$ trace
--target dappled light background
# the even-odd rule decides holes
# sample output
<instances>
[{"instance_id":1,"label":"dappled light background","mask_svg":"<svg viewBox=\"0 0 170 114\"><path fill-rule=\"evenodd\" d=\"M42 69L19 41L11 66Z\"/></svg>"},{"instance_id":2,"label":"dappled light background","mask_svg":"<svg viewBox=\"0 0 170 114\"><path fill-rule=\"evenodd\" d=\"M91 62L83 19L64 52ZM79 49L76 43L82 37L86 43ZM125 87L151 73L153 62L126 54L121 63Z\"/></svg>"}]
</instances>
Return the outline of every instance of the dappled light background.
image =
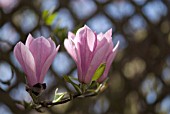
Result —
<instances>
[{"instance_id":1,"label":"dappled light background","mask_svg":"<svg viewBox=\"0 0 170 114\"><path fill-rule=\"evenodd\" d=\"M74 62L63 47L63 42L66 37L67 39L67 32L70 31L76 32L78 28L84 26L85 24L98 33L105 32L112 27L113 33L113 40L114 44L118 41L120 41L119 51L111 67L109 75L108 88L102 93L95 97L82 99L76 99L68 103L56 106L45 110L44 114L170 114L170 0L135 0L131 1L123 0L0 0L0 113L5 114L39 114L34 110L28 109L24 111L24 107L16 103L16 101L32 101L29 95L25 90L25 81L24 74L21 68L13 54L13 48L18 41L25 43L27 35L30 33L35 37L41 36L50 37L54 40L57 45L61 45L59 52L49 70L45 79L45 83L47 83L47 89L44 95L44 99L51 99L57 86L61 92L66 91L74 91L72 86L64 82L63 75L70 75L77 78L77 73L76 66ZM47 23L42 17L45 10L56 13L57 15L51 23Z\"/></svg>"}]
</instances>

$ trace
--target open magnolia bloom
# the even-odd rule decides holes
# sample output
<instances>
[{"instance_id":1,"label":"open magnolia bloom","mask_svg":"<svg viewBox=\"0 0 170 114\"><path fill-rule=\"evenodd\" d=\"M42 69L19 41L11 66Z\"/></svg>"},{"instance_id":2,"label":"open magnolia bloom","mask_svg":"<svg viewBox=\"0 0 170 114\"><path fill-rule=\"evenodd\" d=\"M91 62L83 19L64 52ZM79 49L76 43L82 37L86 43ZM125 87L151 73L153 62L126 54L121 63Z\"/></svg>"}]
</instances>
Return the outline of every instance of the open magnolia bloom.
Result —
<instances>
[{"instance_id":1,"label":"open magnolia bloom","mask_svg":"<svg viewBox=\"0 0 170 114\"><path fill-rule=\"evenodd\" d=\"M55 57L58 51L59 47L58 45L56 49L56 47L55 43L50 39L52 38L45 39L47 38L42 37L42 36L35 39L29 34L27 38L25 46L22 42L18 42L14 48L14 54L17 59L19 62L22 68L26 75L27 84L29 87L38 86L40 86L36 84L42 84L44 80L44 78L47 72Z\"/></svg>"},{"instance_id":2,"label":"open magnolia bloom","mask_svg":"<svg viewBox=\"0 0 170 114\"><path fill-rule=\"evenodd\" d=\"M67 51L71 56L73 58L77 65L78 73L78 80L82 83L83 83L87 84L91 82L94 75L96 71L99 67L101 64L105 64L105 69L101 76L96 80L100 83L101 83L106 79L111 65L113 60L114 60L119 44L119 42L118 41L115 47L114 46L112 40L112 29L108 30L105 34L101 33L97 35L96 34L96 33L92 31L89 27L85 25L85 26L81 28L77 31L76 35L70 32L68 34L68 39L65 39L64 44L65 47Z\"/></svg>"}]
</instances>

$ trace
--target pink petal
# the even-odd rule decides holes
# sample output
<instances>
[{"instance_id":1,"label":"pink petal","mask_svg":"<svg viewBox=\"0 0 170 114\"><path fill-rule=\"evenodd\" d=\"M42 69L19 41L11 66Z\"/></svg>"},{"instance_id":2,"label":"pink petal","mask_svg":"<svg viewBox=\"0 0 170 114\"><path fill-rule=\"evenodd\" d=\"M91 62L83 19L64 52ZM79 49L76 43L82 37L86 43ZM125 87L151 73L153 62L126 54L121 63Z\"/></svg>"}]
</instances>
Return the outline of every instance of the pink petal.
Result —
<instances>
[{"instance_id":1,"label":"pink petal","mask_svg":"<svg viewBox=\"0 0 170 114\"><path fill-rule=\"evenodd\" d=\"M21 50L21 46L22 42L18 42L14 48L14 56L15 56L22 67L22 68L24 71L25 73L26 70L24 62L22 56Z\"/></svg>"},{"instance_id":2,"label":"pink petal","mask_svg":"<svg viewBox=\"0 0 170 114\"><path fill-rule=\"evenodd\" d=\"M107 56L109 45L108 45L104 43L107 43L107 40L105 39L102 40L103 43L100 44L105 44L100 46L100 48L97 48L97 49L92 60L88 69L88 71L85 77L84 83L90 83L93 75L94 75L94 73L101 63L105 62L103 61L106 56Z\"/></svg>"},{"instance_id":3,"label":"pink petal","mask_svg":"<svg viewBox=\"0 0 170 114\"><path fill-rule=\"evenodd\" d=\"M51 52L49 53L51 53L56 50L56 46L54 42L51 38L46 39L48 40L51 46Z\"/></svg>"},{"instance_id":4,"label":"pink petal","mask_svg":"<svg viewBox=\"0 0 170 114\"><path fill-rule=\"evenodd\" d=\"M29 49L29 47L31 43L34 39L30 33L27 38L25 46L26 45Z\"/></svg>"},{"instance_id":5,"label":"pink petal","mask_svg":"<svg viewBox=\"0 0 170 114\"><path fill-rule=\"evenodd\" d=\"M73 59L76 63L77 62L77 58L75 50L75 45L73 41L69 39L65 39L64 41L64 45L67 51Z\"/></svg>"},{"instance_id":6,"label":"pink petal","mask_svg":"<svg viewBox=\"0 0 170 114\"><path fill-rule=\"evenodd\" d=\"M105 37L108 41L110 45L110 51L113 47L112 36L112 29L109 29L104 35L104 39Z\"/></svg>"},{"instance_id":7,"label":"pink petal","mask_svg":"<svg viewBox=\"0 0 170 114\"><path fill-rule=\"evenodd\" d=\"M42 83L47 72L55 57L59 49L60 45L58 46L57 47L50 55L45 62L42 68L42 70L40 78L38 81L41 83Z\"/></svg>"},{"instance_id":8,"label":"pink petal","mask_svg":"<svg viewBox=\"0 0 170 114\"><path fill-rule=\"evenodd\" d=\"M103 33L101 33L97 35L97 40L101 41L104 37L103 38Z\"/></svg>"},{"instance_id":9,"label":"pink petal","mask_svg":"<svg viewBox=\"0 0 170 114\"><path fill-rule=\"evenodd\" d=\"M68 32L68 39L70 39L74 40L75 36L75 34L71 32Z\"/></svg>"},{"instance_id":10,"label":"pink petal","mask_svg":"<svg viewBox=\"0 0 170 114\"><path fill-rule=\"evenodd\" d=\"M51 45L49 41L43 37L39 37L41 38L38 38L32 41L32 43L30 45L30 50L34 58L36 66L36 72L37 80L41 79L40 78L41 73L42 69L42 68L44 65L44 64L49 56L50 56L51 52Z\"/></svg>"},{"instance_id":11,"label":"pink petal","mask_svg":"<svg viewBox=\"0 0 170 114\"><path fill-rule=\"evenodd\" d=\"M117 51L119 44L119 40L116 45L112 51L109 55L107 59L106 66L105 70L103 74L98 80L99 83L103 82L107 77L108 73L110 69L110 67L117 53Z\"/></svg>"},{"instance_id":12,"label":"pink petal","mask_svg":"<svg viewBox=\"0 0 170 114\"><path fill-rule=\"evenodd\" d=\"M75 39L76 41L74 42L79 42L84 45L87 45L91 52L92 51L93 51L95 47L96 38L96 34L87 26L85 24L85 26L81 28L77 31Z\"/></svg>"},{"instance_id":13,"label":"pink petal","mask_svg":"<svg viewBox=\"0 0 170 114\"><path fill-rule=\"evenodd\" d=\"M86 30L86 36L87 44L91 52L93 51L95 47L95 43L97 39L95 38L97 38L95 34L89 27L85 25L84 27Z\"/></svg>"},{"instance_id":14,"label":"pink petal","mask_svg":"<svg viewBox=\"0 0 170 114\"><path fill-rule=\"evenodd\" d=\"M106 55L106 57L108 57L107 56L110 52L111 50L112 52L113 47L113 43L111 39L110 41L105 37L104 36L104 35L101 34L100 36L98 34L97 43L96 51L100 49L98 48L100 48L104 45L109 45ZM104 37L103 38L98 38L100 37ZM107 40L107 41L106 42L106 40ZM106 58L105 58L105 59L106 59Z\"/></svg>"},{"instance_id":15,"label":"pink petal","mask_svg":"<svg viewBox=\"0 0 170 114\"><path fill-rule=\"evenodd\" d=\"M81 60L81 69L83 76L84 77L80 77L84 79L86 74L89 66L91 62L93 56L93 52L97 44L97 38L95 34L89 27L85 26L83 28L79 29L76 35L76 39L79 39L79 48L76 49L82 50L77 52L79 52L78 55L80 56Z\"/></svg>"},{"instance_id":16,"label":"pink petal","mask_svg":"<svg viewBox=\"0 0 170 114\"><path fill-rule=\"evenodd\" d=\"M117 52L117 50L119 46L119 40L113 50L113 52Z\"/></svg>"},{"instance_id":17,"label":"pink petal","mask_svg":"<svg viewBox=\"0 0 170 114\"><path fill-rule=\"evenodd\" d=\"M106 38L107 37L109 38L112 37L112 28L110 29L104 34Z\"/></svg>"},{"instance_id":18,"label":"pink petal","mask_svg":"<svg viewBox=\"0 0 170 114\"><path fill-rule=\"evenodd\" d=\"M37 83L37 81L35 71L36 68L35 67L34 59L30 51L29 50L23 43L19 42L19 44L18 42L14 49L14 54L17 59L22 67L26 75L29 87L30 86L32 86Z\"/></svg>"},{"instance_id":19,"label":"pink petal","mask_svg":"<svg viewBox=\"0 0 170 114\"><path fill-rule=\"evenodd\" d=\"M104 36L101 40L97 39L97 46L95 50L95 53L97 51L102 47L104 46L102 45L109 45L109 42L108 41Z\"/></svg>"},{"instance_id":20,"label":"pink petal","mask_svg":"<svg viewBox=\"0 0 170 114\"><path fill-rule=\"evenodd\" d=\"M80 56L81 60L81 64L82 74L86 74L85 73L87 69L87 67L85 65L86 60L86 56L83 54L87 54L86 49L87 45L85 33L86 31L87 30L83 29L77 33L79 34L77 35L76 33L76 38L79 37L80 40L77 44L77 46L80 46L76 49L78 49L78 55Z\"/></svg>"},{"instance_id":21,"label":"pink petal","mask_svg":"<svg viewBox=\"0 0 170 114\"><path fill-rule=\"evenodd\" d=\"M77 46L77 48L75 49L77 61L76 65L77 63L78 74L78 78L81 83L83 80L82 68L81 63L82 65L81 61L80 50L81 52L80 47L80 43L78 41Z\"/></svg>"}]
</instances>

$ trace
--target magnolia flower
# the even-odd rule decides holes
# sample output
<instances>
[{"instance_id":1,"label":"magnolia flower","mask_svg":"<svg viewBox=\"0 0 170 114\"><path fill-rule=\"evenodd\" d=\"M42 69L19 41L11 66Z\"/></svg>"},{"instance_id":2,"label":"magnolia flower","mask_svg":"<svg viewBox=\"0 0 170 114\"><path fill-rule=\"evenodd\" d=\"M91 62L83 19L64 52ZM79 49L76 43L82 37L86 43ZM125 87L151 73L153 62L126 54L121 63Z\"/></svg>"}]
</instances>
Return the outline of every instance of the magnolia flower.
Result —
<instances>
[{"instance_id":1,"label":"magnolia flower","mask_svg":"<svg viewBox=\"0 0 170 114\"><path fill-rule=\"evenodd\" d=\"M101 64L105 63L106 65L105 69L102 75L97 81L100 83L102 83L107 77L111 64L114 59L118 48L119 42L117 43L115 47L114 46L112 40L112 29L108 30L105 34L101 33L97 35L96 34L96 33L92 31L89 27L85 25L85 26L81 28L77 31L76 35L70 32L68 34L68 39L65 39L64 44L65 47L68 53L69 53L76 63L78 71L78 78L81 83L90 83L92 80L92 78L97 69Z\"/></svg>"},{"instance_id":2,"label":"magnolia flower","mask_svg":"<svg viewBox=\"0 0 170 114\"><path fill-rule=\"evenodd\" d=\"M47 38L42 37L42 36L35 39L29 34L27 38L25 46L22 42L17 43L15 47L14 48L14 54L17 59L19 62L22 68L26 75L27 83L29 87L33 87L35 85L39 83L42 84L44 80L44 78L57 53L60 46L56 47L55 43L50 39L52 38L45 39Z\"/></svg>"}]
</instances>

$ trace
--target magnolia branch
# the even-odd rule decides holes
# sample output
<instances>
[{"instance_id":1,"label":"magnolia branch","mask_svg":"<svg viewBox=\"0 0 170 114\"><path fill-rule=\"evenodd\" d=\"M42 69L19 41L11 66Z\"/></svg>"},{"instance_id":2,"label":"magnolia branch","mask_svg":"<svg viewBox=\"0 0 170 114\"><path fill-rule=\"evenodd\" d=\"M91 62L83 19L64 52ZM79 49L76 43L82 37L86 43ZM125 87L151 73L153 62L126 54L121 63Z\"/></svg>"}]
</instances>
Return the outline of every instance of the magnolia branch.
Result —
<instances>
[{"instance_id":1,"label":"magnolia branch","mask_svg":"<svg viewBox=\"0 0 170 114\"><path fill-rule=\"evenodd\" d=\"M57 102L50 102L52 101L48 102L43 102L39 103L43 106L41 107L45 107L57 105L66 103L73 100L73 99L80 98L85 98L95 96L99 94L95 92L91 94L84 95L77 93L73 95L70 95L70 97L66 98L61 101Z\"/></svg>"},{"instance_id":2,"label":"magnolia branch","mask_svg":"<svg viewBox=\"0 0 170 114\"><path fill-rule=\"evenodd\" d=\"M34 97L30 94L32 96L33 100L34 103L30 106L34 109L35 109L40 112L44 112L42 110L42 108L47 108L57 105L63 104L71 101L77 98L83 98L92 97L97 95L102 92L106 89L105 85L101 84L95 91L91 92L86 91L85 93L76 93L72 94L70 93L66 93L67 95L66 97L61 99L61 100L56 102L50 101L38 101L40 102L35 101Z\"/></svg>"}]
</instances>

